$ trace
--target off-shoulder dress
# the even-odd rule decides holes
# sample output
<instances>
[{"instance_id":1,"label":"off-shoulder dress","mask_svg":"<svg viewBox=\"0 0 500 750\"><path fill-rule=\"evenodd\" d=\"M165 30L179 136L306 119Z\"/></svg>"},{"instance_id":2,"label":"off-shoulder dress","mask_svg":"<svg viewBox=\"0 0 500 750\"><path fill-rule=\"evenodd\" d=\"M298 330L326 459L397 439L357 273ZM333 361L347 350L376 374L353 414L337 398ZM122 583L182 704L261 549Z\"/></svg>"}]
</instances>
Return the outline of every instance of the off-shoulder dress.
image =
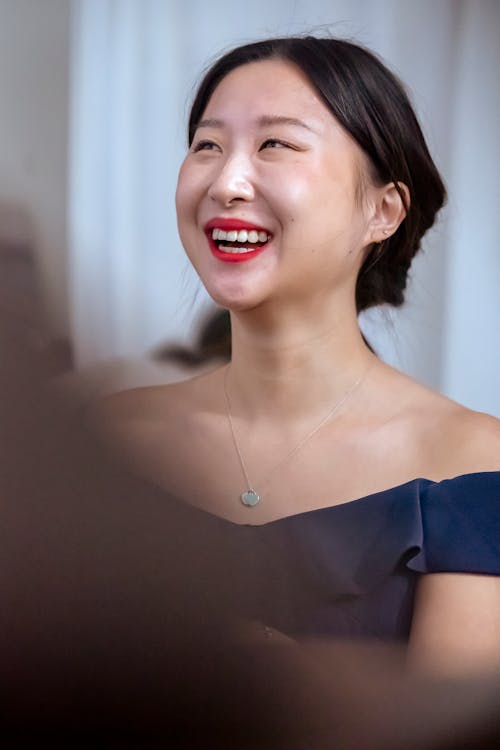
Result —
<instances>
[{"instance_id":1,"label":"off-shoulder dress","mask_svg":"<svg viewBox=\"0 0 500 750\"><path fill-rule=\"evenodd\" d=\"M458 572L500 575L500 471L467 474L439 482L418 478L401 485L345 503L292 515L261 525L241 525L207 514L231 549L227 564L227 578L234 581L233 593L244 615L295 637L326 636L404 641L409 637L417 579L424 573Z\"/></svg>"}]
</instances>

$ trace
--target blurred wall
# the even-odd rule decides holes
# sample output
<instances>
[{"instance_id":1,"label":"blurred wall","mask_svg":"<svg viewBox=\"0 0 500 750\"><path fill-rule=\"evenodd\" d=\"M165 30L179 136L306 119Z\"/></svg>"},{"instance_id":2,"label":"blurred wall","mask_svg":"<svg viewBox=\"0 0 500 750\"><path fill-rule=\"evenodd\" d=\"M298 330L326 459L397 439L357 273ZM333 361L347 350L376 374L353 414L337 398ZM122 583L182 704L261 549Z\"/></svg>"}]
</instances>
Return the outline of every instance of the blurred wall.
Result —
<instances>
[{"instance_id":1,"label":"blurred wall","mask_svg":"<svg viewBox=\"0 0 500 750\"><path fill-rule=\"evenodd\" d=\"M67 332L67 248L66 225L67 180L68 84L68 59L70 3L66 0L0 0L0 235L33 235L49 327L54 335L61 336Z\"/></svg>"}]
</instances>

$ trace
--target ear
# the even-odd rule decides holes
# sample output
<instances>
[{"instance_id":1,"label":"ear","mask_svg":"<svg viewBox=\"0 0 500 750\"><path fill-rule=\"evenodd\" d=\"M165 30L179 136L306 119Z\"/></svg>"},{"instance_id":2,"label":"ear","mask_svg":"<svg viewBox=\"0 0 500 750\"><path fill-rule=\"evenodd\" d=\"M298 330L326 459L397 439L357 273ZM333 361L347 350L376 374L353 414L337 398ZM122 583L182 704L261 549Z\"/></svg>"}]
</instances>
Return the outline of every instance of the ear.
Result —
<instances>
[{"instance_id":1,"label":"ear","mask_svg":"<svg viewBox=\"0 0 500 750\"><path fill-rule=\"evenodd\" d=\"M396 232L401 223L406 216L407 209L410 205L410 193L408 188L403 182L397 182L398 188L395 183L389 183L381 187L375 187L373 197L373 212L367 228L366 244L379 243L387 239ZM402 195L405 197L403 202Z\"/></svg>"}]
</instances>

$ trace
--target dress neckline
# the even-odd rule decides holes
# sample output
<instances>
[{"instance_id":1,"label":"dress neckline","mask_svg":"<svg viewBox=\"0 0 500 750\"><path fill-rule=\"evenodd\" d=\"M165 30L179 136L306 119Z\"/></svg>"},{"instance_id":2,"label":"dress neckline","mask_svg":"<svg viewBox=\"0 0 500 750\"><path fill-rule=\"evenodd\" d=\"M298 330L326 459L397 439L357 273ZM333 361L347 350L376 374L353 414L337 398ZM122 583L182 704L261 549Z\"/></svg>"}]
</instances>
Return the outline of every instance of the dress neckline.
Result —
<instances>
[{"instance_id":1,"label":"dress neckline","mask_svg":"<svg viewBox=\"0 0 500 750\"><path fill-rule=\"evenodd\" d=\"M183 501L179 501L190 508L224 524L234 527L262 529L279 523L283 524L304 517L328 511L332 512L352 506L356 506L371 501L377 496L391 494L422 482L426 487L432 484L436 486L473 477L497 475L500 477L500 471L481 471L462 474L442 480L433 480L423 477L417 477L402 483L353 499L331 505L323 506L283 516L260 523L241 523L215 513L211 511Z\"/></svg>"}]
</instances>

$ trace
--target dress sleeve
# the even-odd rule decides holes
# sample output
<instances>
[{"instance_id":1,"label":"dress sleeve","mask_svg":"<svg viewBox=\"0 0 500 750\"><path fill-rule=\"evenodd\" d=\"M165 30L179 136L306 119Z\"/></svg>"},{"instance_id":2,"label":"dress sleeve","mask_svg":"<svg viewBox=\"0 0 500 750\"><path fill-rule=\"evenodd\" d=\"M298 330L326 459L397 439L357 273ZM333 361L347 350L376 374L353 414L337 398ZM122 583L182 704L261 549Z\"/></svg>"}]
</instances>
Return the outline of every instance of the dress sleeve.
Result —
<instances>
[{"instance_id":1,"label":"dress sleeve","mask_svg":"<svg viewBox=\"0 0 500 750\"><path fill-rule=\"evenodd\" d=\"M437 483L431 482L420 487L421 538L406 563L408 568L420 573L457 572L500 575L500 472L483 472L464 475Z\"/></svg>"}]
</instances>

